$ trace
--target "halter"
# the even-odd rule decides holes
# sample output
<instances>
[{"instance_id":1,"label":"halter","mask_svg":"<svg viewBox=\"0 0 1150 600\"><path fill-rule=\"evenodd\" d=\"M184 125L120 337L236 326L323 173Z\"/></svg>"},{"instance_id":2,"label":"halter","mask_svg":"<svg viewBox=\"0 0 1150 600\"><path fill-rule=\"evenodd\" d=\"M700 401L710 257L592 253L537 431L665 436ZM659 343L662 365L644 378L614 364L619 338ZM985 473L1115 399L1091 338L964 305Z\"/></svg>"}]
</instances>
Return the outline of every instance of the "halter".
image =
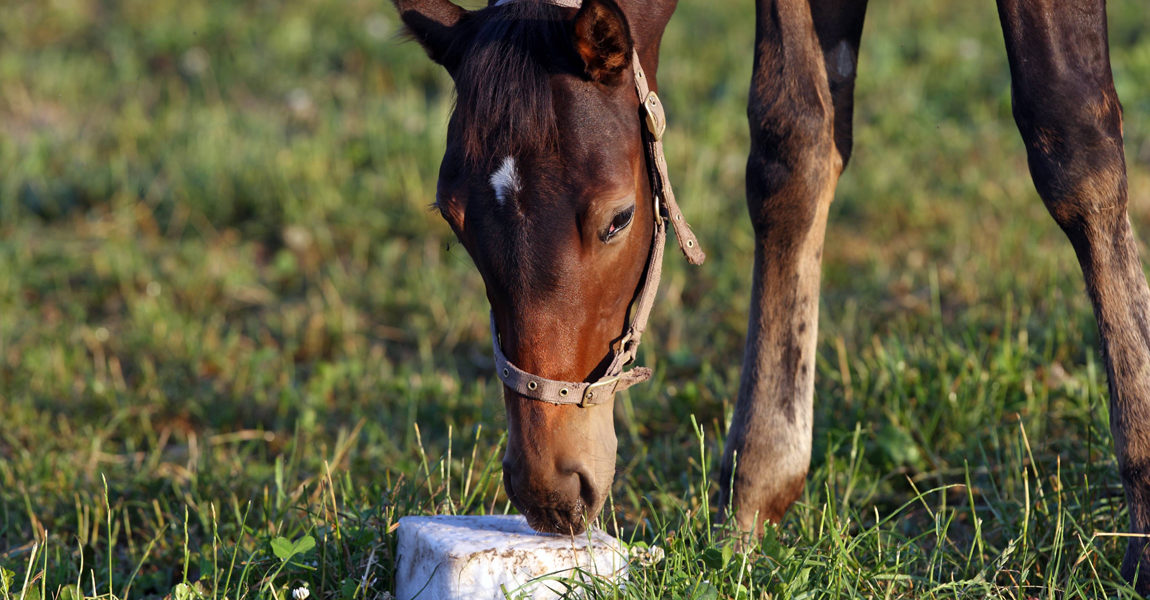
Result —
<instances>
[{"instance_id":1,"label":"halter","mask_svg":"<svg viewBox=\"0 0 1150 600\"><path fill-rule=\"evenodd\" d=\"M673 227L678 244L690 264L701 265L706 257L677 205L668 175L662 142L666 121L663 106L656 93L650 89L637 53L633 49L632 62L635 89L641 102L641 111L645 126L641 130L652 193L655 230L644 281L634 306L631 321L624 335L614 345L614 356L603 377L593 382L569 382L549 379L524 371L510 362L501 350L493 313L491 317L491 330L497 375L505 386L522 396L554 404L569 404L584 407L605 403L616 392L649 379L653 373L649 367L637 367L625 372L623 368L635 360L640 340L648 321L660 280L668 220ZM579 0L543 0L551 4L568 7L579 7ZM500 0L497 5L519 0Z\"/></svg>"}]
</instances>

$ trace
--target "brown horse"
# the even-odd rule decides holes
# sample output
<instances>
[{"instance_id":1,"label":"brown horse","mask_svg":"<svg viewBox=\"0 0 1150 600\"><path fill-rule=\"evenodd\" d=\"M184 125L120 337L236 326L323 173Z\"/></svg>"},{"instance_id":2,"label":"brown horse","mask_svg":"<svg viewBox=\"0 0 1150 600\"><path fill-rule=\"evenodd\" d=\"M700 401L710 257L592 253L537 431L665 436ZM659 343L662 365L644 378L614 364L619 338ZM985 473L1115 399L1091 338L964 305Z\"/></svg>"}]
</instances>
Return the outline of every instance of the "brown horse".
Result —
<instances>
[{"instance_id":1,"label":"brown horse","mask_svg":"<svg viewBox=\"0 0 1150 600\"><path fill-rule=\"evenodd\" d=\"M655 76L661 34L675 7L675 0L501 0L482 10L466 11L446 0L393 0L410 32L453 77L459 97L449 127L436 204L473 259L485 281L510 430L504 465L504 485L515 506L541 531L579 532L600 510L613 477L616 447L611 410L612 392L646 377L646 372L621 370L633 356L657 281L665 223L670 220L689 259L700 263L702 257L674 204L662 162ZM851 150L853 87L866 0L757 0L754 63L748 111L752 143L746 173L747 201L756 238L752 302L739 395L722 464L722 506L733 506L728 517L738 529L756 536L765 520L778 522L803 488L811 450L813 378L822 247L828 207ZM1150 296L1128 219L1121 111L1111 76L1104 0L997 0L1011 70L1014 116L1028 151L1030 170L1039 195L1076 250L1099 327L1109 382L1111 426L1134 533L1150 535ZM1126 578L1150 571L1144 537L1131 537L1123 565ZM1137 589L1150 591L1150 576L1141 576Z\"/></svg>"}]
</instances>

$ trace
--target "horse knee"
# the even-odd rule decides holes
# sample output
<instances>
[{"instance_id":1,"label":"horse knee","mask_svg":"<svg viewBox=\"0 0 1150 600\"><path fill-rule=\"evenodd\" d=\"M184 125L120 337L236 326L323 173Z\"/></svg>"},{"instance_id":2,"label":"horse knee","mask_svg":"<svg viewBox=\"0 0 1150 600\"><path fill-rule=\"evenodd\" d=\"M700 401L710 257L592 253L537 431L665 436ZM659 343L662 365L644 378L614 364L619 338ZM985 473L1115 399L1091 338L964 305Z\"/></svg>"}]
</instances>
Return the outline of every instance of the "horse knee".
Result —
<instances>
[{"instance_id":1,"label":"horse knee","mask_svg":"<svg viewBox=\"0 0 1150 600\"><path fill-rule=\"evenodd\" d=\"M1122 109L1112 87L1095 85L1086 78L1044 85L1039 93L1016 93L1013 109L1015 120L1026 145L1029 165L1036 188L1055 221L1073 237L1099 218L1112 220L1114 213L1124 214L1126 206L1126 178L1122 142Z\"/></svg>"},{"instance_id":2,"label":"horse knee","mask_svg":"<svg viewBox=\"0 0 1150 600\"><path fill-rule=\"evenodd\" d=\"M751 145L746 172L747 202L752 224L757 235L761 238L771 235L787 237L802 236L811 228L817 216L820 201L829 201L829 195L823 193L830 187L841 168L841 159L836 167L837 154L833 132L833 109L825 91L815 89L804 95L791 90L752 91L748 114L751 138Z\"/></svg>"}]
</instances>

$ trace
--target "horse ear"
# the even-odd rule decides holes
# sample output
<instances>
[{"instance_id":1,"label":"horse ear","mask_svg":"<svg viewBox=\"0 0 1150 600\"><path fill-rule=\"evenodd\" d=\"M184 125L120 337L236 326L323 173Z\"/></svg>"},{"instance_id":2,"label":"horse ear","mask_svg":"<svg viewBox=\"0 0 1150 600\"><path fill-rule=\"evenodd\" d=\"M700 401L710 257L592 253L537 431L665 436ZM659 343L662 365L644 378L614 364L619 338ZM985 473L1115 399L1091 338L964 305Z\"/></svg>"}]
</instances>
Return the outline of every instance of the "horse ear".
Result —
<instances>
[{"instance_id":1,"label":"horse ear","mask_svg":"<svg viewBox=\"0 0 1150 600\"><path fill-rule=\"evenodd\" d=\"M456 35L456 26L468 12L447 0L392 0L409 32L424 48L432 60L442 65L451 71L454 65L449 50Z\"/></svg>"},{"instance_id":2,"label":"horse ear","mask_svg":"<svg viewBox=\"0 0 1150 600\"><path fill-rule=\"evenodd\" d=\"M653 78L657 69L660 44L664 31L677 5L677 0L618 0L628 18L636 48L648 77ZM650 81L652 89L656 89L653 81Z\"/></svg>"},{"instance_id":3,"label":"horse ear","mask_svg":"<svg viewBox=\"0 0 1150 600\"><path fill-rule=\"evenodd\" d=\"M613 0L584 0L575 18L573 32L575 50L582 59L587 76L594 81L606 84L615 83L631 61L634 45L626 18L623 12Z\"/></svg>"}]
</instances>

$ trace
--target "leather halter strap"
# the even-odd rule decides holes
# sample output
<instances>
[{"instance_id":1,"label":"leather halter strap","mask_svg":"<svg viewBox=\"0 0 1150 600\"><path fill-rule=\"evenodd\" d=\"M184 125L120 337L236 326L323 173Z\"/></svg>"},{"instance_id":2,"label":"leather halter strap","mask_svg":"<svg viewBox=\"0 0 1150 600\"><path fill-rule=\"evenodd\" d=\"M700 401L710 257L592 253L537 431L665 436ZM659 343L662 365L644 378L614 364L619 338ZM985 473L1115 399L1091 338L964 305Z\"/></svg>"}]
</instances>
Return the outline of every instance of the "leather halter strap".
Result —
<instances>
[{"instance_id":1,"label":"leather halter strap","mask_svg":"<svg viewBox=\"0 0 1150 600\"><path fill-rule=\"evenodd\" d=\"M654 303L660 280L668 220L673 227L679 247L691 264L700 265L706 257L676 203L663 150L662 137L666 127L665 113L660 99L650 88L637 53L633 50L632 61L635 89L640 101L645 127L641 128L652 193L655 228L644 281L632 309L631 321L625 333L613 345L614 356L602 377L592 382L572 382L553 380L529 373L512 364L502 352L493 313L491 317L491 330L497 375L508 388L525 397L554 404L570 404L585 407L607 402L615 392L649 379L653 373L649 367L637 367L625 372L623 368L634 361ZM545 0L552 4L571 7L579 6L578 0ZM518 0L501 0L497 4L504 4Z\"/></svg>"}]
</instances>

